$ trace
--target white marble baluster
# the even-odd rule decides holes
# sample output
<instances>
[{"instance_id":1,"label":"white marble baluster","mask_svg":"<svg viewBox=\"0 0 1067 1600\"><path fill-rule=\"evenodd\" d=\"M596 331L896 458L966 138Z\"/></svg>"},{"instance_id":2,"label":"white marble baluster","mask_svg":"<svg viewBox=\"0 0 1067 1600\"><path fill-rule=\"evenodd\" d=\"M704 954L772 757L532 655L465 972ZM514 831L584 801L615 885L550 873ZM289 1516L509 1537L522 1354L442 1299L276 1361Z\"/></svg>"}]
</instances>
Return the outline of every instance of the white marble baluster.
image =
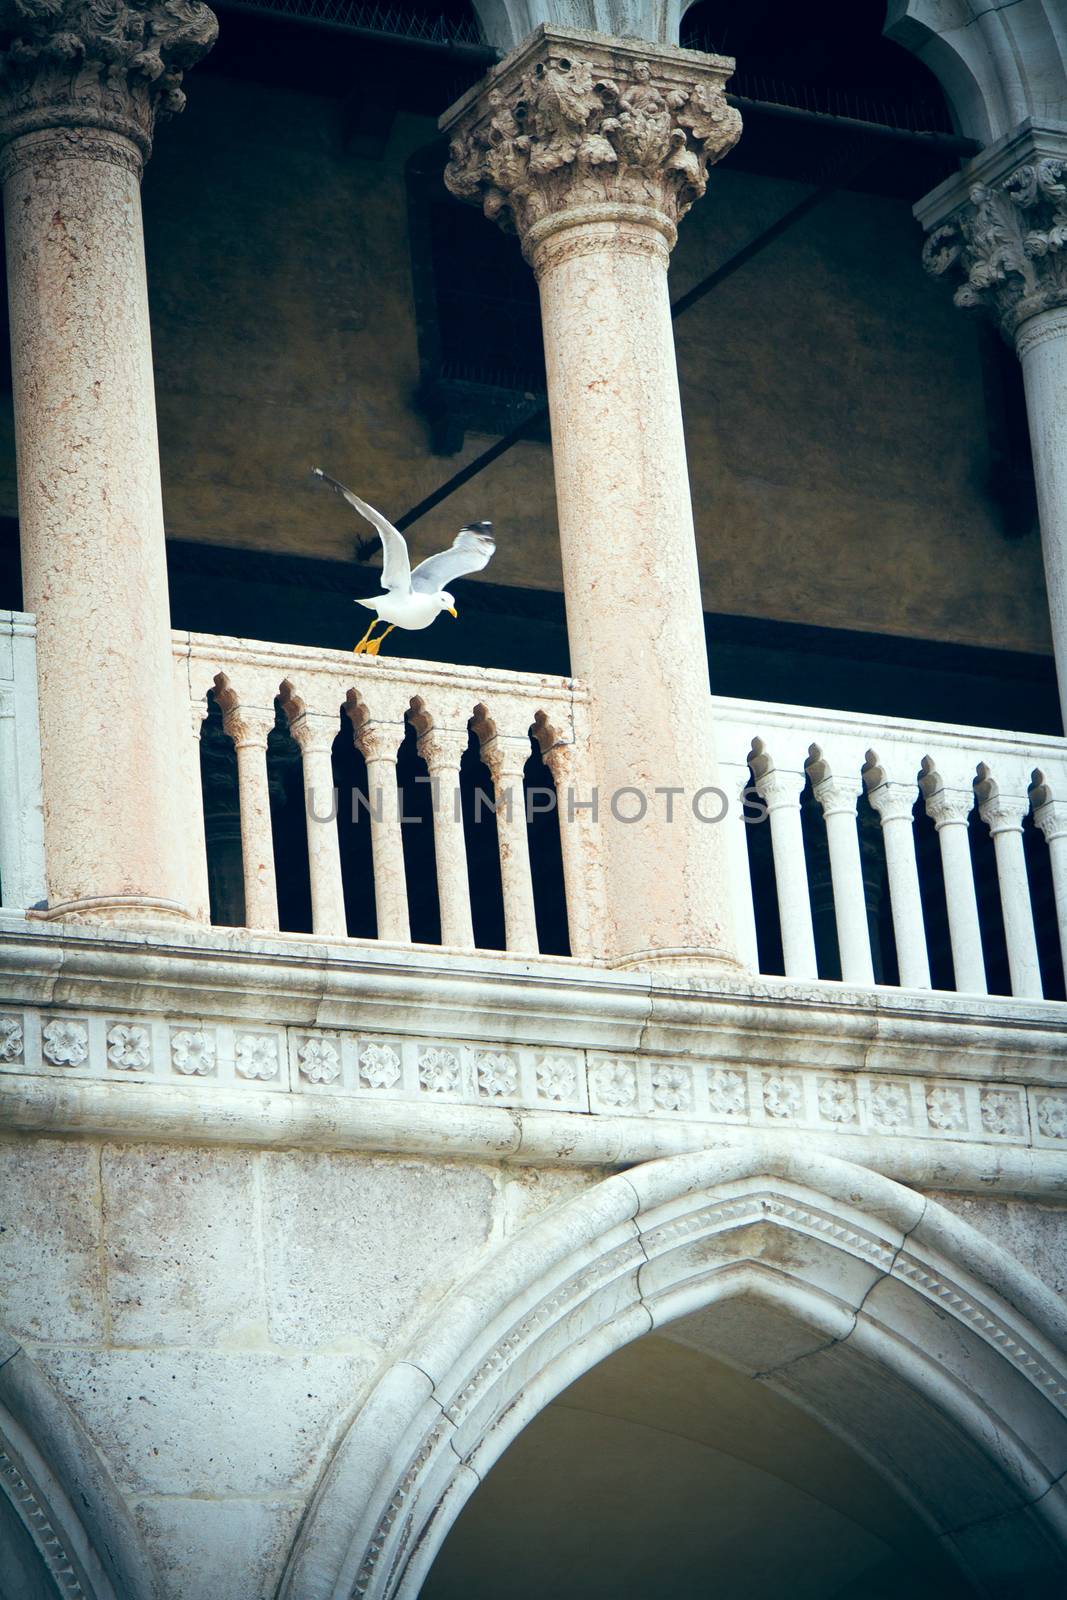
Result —
<instances>
[{"instance_id":1,"label":"white marble baluster","mask_svg":"<svg viewBox=\"0 0 1067 1600\"><path fill-rule=\"evenodd\" d=\"M1043 834L1048 844L1061 956L1067 982L1067 801L1048 798L1034 809L1034 821Z\"/></svg>"},{"instance_id":2,"label":"white marble baluster","mask_svg":"<svg viewBox=\"0 0 1067 1600\"><path fill-rule=\"evenodd\" d=\"M217 696L223 711L224 729L234 742L237 760L246 928L276 931L279 925L272 829L266 761L268 735L275 725L274 709L256 708L241 704L233 690L216 678Z\"/></svg>"},{"instance_id":3,"label":"white marble baluster","mask_svg":"<svg viewBox=\"0 0 1067 1600\"><path fill-rule=\"evenodd\" d=\"M770 768L755 776L755 786L760 797L768 808L785 970L789 977L816 978L818 971L800 811L800 797L804 784L803 774Z\"/></svg>"},{"instance_id":4,"label":"white marble baluster","mask_svg":"<svg viewBox=\"0 0 1067 1600\"><path fill-rule=\"evenodd\" d=\"M822 809L826 823L836 926L843 981L868 986L875 983L858 838L857 808L858 792L855 786L828 777L814 785L814 794Z\"/></svg>"},{"instance_id":5,"label":"white marble baluster","mask_svg":"<svg viewBox=\"0 0 1067 1600\"><path fill-rule=\"evenodd\" d=\"M1003 795L993 785L993 792L983 795L979 785L979 814L990 830L994 846L1004 928L1009 964L1012 994L1017 997L1042 998L1043 991L1022 834L1023 820L1029 809L1029 799Z\"/></svg>"},{"instance_id":6,"label":"white marble baluster","mask_svg":"<svg viewBox=\"0 0 1067 1600\"><path fill-rule=\"evenodd\" d=\"M434 840L442 945L461 948L473 948L474 942L466 845L460 794L460 763L468 745L467 731L447 731L432 727L419 738L418 751L426 763L432 786Z\"/></svg>"},{"instance_id":7,"label":"white marble baluster","mask_svg":"<svg viewBox=\"0 0 1067 1600\"><path fill-rule=\"evenodd\" d=\"M958 992L984 995L988 992L977 902L969 843L968 819L974 804L974 791L941 787L930 787L927 780L922 781L926 812L935 823L940 845L955 983Z\"/></svg>"},{"instance_id":8,"label":"white marble baluster","mask_svg":"<svg viewBox=\"0 0 1067 1600\"><path fill-rule=\"evenodd\" d=\"M518 953L537 953L539 949L528 842L523 775L530 752L529 742L496 734L481 745L482 756L492 776L496 801L496 816L507 950Z\"/></svg>"},{"instance_id":9,"label":"white marble baluster","mask_svg":"<svg viewBox=\"0 0 1067 1600\"><path fill-rule=\"evenodd\" d=\"M379 940L410 943L410 922L400 817L400 800L397 782L397 753L405 731L396 723L366 720L359 729L355 739L366 760L367 769L377 929Z\"/></svg>"},{"instance_id":10,"label":"white marble baluster","mask_svg":"<svg viewBox=\"0 0 1067 1600\"><path fill-rule=\"evenodd\" d=\"M748 846L748 828L754 824L745 821L744 804L745 792L751 787L752 779L747 765L719 760L719 771L729 803L727 815L718 825L726 830L735 931L739 959L744 967L755 973L759 971L758 943Z\"/></svg>"},{"instance_id":11,"label":"white marble baluster","mask_svg":"<svg viewBox=\"0 0 1067 1600\"><path fill-rule=\"evenodd\" d=\"M603 938L607 918L602 867L599 856L592 812L592 782L584 783L580 757L574 743L557 743L544 752L543 759L552 776L556 793L561 856L564 879L569 945L572 956L583 961L592 960Z\"/></svg>"},{"instance_id":12,"label":"white marble baluster","mask_svg":"<svg viewBox=\"0 0 1067 1600\"><path fill-rule=\"evenodd\" d=\"M313 928L314 934L342 938L347 935L347 928L336 816L337 800L333 778L332 751L338 728L337 718L313 714L303 710L290 719L290 731L301 752Z\"/></svg>"},{"instance_id":13,"label":"white marble baluster","mask_svg":"<svg viewBox=\"0 0 1067 1600\"><path fill-rule=\"evenodd\" d=\"M182 768L187 775L186 832L190 882L189 905L194 916L201 922L210 923L210 899L200 746L203 725L207 710L205 701L194 701L189 704L191 739Z\"/></svg>"},{"instance_id":14,"label":"white marble baluster","mask_svg":"<svg viewBox=\"0 0 1067 1600\"><path fill-rule=\"evenodd\" d=\"M914 811L917 790L915 786L886 780L869 792L870 803L880 819L885 850L891 910L900 984L905 988L931 989L931 980L915 846Z\"/></svg>"}]
</instances>

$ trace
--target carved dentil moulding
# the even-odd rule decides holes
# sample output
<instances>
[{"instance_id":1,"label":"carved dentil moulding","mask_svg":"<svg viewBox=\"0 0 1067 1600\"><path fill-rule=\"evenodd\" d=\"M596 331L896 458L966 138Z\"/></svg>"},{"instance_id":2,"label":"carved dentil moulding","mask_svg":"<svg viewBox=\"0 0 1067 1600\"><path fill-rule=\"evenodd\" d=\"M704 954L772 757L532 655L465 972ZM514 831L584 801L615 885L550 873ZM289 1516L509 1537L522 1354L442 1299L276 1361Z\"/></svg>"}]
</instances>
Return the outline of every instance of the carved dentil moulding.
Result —
<instances>
[{"instance_id":1,"label":"carved dentil moulding","mask_svg":"<svg viewBox=\"0 0 1067 1600\"><path fill-rule=\"evenodd\" d=\"M926 271L955 285L954 300L960 308L981 311L995 320L1006 337L1013 340L1027 321L1044 312L1067 306L1067 149L1050 152L1035 139L1020 142L1020 158L1008 171L974 172L964 198L930 228L922 253Z\"/></svg>"},{"instance_id":2,"label":"carved dentil moulding","mask_svg":"<svg viewBox=\"0 0 1067 1600\"><path fill-rule=\"evenodd\" d=\"M181 112L186 101L181 85L184 70L197 62L214 44L219 29L214 12L197 0L0 0L0 142L5 143L23 134L58 128L98 129L124 136L148 156L156 118Z\"/></svg>"},{"instance_id":3,"label":"carved dentil moulding","mask_svg":"<svg viewBox=\"0 0 1067 1600\"><path fill-rule=\"evenodd\" d=\"M452 135L444 182L458 198L481 204L486 216L519 233L527 249L531 230L548 218L582 214L580 220L602 219L606 209L656 222L673 242L673 227L706 189L708 167L732 149L741 133L741 116L725 102L724 85L733 70L732 60L543 26L441 119L441 127Z\"/></svg>"}]
</instances>

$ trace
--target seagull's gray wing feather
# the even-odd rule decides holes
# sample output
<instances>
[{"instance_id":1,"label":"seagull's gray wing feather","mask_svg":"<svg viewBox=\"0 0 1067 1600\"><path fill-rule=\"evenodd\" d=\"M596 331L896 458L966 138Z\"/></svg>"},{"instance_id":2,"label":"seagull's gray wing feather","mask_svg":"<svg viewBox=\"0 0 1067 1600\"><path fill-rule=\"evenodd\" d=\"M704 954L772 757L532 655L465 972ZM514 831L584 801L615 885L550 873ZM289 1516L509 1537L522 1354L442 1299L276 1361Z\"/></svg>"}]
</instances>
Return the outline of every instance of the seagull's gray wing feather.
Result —
<instances>
[{"instance_id":1,"label":"seagull's gray wing feather","mask_svg":"<svg viewBox=\"0 0 1067 1600\"><path fill-rule=\"evenodd\" d=\"M337 480L324 473L321 468L314 468L313 475L344 498L353 509L378 529L383 549L382 588L387 591L408 589L411 581L410 561L406 542L400 532L378 511Z\"/></svg>"},{"instance_id":2,"label":"seagull's gray wing feather","mask_svg":"<svg viewBox=\"0 0 1067 1600\"><path fill-rule=\"evenodd\" d=\"M489 533L468 527L461 530L449 549L427 558L412 571L411 584L413 592L426 594L435 593L446 588L449 582L456 577L481 570L487 565L495 550L495 543ZM491 524L481 524L479 528L489 528Z\"/></svg>"}]
</instances>

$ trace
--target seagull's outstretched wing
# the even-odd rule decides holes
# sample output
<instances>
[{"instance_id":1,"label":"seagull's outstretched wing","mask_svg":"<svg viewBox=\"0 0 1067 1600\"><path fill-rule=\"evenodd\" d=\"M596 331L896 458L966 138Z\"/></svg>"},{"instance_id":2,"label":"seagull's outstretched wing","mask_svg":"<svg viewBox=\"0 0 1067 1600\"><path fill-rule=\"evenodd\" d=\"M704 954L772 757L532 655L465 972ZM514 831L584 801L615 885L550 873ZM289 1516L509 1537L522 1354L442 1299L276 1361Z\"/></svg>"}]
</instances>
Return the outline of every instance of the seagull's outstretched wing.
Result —
<instances>
[{"instance_id":1,"label":"seagull's outstretched wing","mask_svg":"<svg viewBox=\"0 0 1067 1600\"><path fill-rule=\"evenodd\" d=\"M410 562L406 542L398 530L379 512L338 481L323 472L321 468L313 468L312 475L343 497L355 511L376 527L383 549L382 588L386 590L407 590L411 580Z\"/></svg>"},{"instance_id":2,"label":"seagull's outstretched wing","mask_svg":"<svg viewBox=\"0 0 1067 1600\"><path fill-rule=\"evenodd\" d=\"M491 535L492 523L482 522L475 525L468 525L461 530L450 548L424 560L411 573L412 591L418 593L434 593L444 589L453 578L483 569L487 565L495 550L495 543Z\"/></svg>"}]
</instances>

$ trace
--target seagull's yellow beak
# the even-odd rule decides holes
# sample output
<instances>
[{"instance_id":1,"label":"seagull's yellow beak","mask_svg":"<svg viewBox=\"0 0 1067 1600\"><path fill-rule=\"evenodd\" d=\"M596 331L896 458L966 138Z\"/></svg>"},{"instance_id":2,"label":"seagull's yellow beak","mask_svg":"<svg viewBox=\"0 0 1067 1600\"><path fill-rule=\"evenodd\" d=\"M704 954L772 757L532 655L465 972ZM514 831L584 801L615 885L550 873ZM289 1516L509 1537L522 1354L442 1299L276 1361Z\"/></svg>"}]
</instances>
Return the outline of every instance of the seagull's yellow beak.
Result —
<instances>
[{"instance_id":1,"label":"seagull's yellow beak","mask_svg":"<svg viewBox=\"0 0 1067 1600\"><path fill-rule=\"evenodd\" d=\"M458 619L458 612L455 607L448 607L447 610L454 618Z\"/></svg>"}]
</instances>

